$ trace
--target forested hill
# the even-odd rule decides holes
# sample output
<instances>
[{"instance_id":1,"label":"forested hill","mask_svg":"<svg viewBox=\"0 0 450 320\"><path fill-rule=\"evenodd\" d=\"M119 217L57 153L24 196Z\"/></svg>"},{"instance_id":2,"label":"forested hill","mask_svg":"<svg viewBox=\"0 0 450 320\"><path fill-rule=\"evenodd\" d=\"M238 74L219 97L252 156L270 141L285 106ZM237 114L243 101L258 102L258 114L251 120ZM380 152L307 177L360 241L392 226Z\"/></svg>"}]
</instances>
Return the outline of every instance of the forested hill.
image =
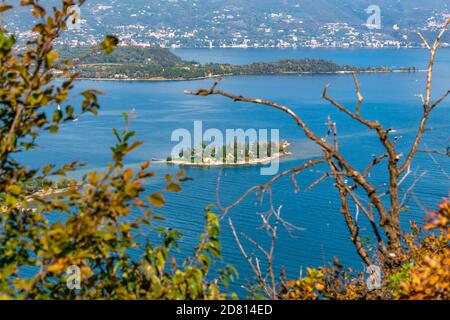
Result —
<instances>
[{"instance_id":1,"label":"forested hill","mask_svg":"<svg viewBox=\"0 0 450 320\"><path fill-rule=\"evenodd\" d=\"M106 56L100 51L92 55L93 47L72 47L64 46L59 49L60 55L64 59L70 58L76 61L81 60L85 64L99 64L103 63L124 64L156 64L168 67L183 64L182 59L171 52L170 50L156 46L150 47L117 47L112 54Z\"/></svg>"},{"instance_id":2,"label":"forested hill","mask_svg":"<svg viewBox=\"0 0 450 320\"><path fill-rule=\"evenodd\" d=\"M131 80L185 80L210 77L214 76L261 75L308 74L334 73L356 71L388 72L393 70L384 67L366 68L362 69L346 65L339 65L333 62L319 59L287 59L271 62L261 62L244 65L215 64L217 63L203 64L191 61L185 61L166 49L158 47L118 47L115 52L108 56L100 54L91 54L93 47L76 47L72 48L62 47L59 51L62 59L72 58L76 63L76 70L81 78ZM415 71L415 68L407 68L402 71Z\"/></svg>"}]
</instances>

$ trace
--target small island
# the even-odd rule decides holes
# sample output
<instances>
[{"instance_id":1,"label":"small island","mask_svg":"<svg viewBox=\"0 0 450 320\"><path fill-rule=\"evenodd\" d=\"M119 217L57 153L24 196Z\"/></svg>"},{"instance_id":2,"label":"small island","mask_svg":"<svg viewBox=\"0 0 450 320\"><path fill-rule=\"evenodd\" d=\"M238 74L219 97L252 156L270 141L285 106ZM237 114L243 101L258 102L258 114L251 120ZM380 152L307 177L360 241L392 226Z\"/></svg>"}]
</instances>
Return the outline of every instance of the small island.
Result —
<instances>
[{"instance_id":1,"label":"small island","mask_svg":"<svg viewBox=\"0 0 450 320\"><path fill-rule=\"evenodd\" d=\"M110 55L106 56L98 52L92 55L93 47L66 47L58 48L61 59L72 59L74 63L74 70L78 75L78 79L96 80L159 81L178 81L203 79L221 76L272 75L298 75L321 74L337 74L357 72L364 73L409 72L417 72L416 67L404 67L396 69L382 66L368 67L356 67L348 65L340 65L334 62L321 59L306 58L300 59L285 59L269 62L259 62L243 65L237 65L214 63L201 64L194 61L184 61L166 48L156 47L119 47Z\"/></svg>"},{"instance_id":2,"label":"small island","mask_svg":"<svg viewBox=\"0 0 450 320\"><path fill-rule=\"evenodd\" d=\"M286 141L278 142L259 142L242 144L235 141L233 145L224 145L219 148L212 146L207 146L203 143L201 147L183 150L180 151L177 157L170 156L164 161L158 161L161 163L174 164L184 166L238 166L255 165L268 163L291 154L288 150L290 143Z\"/></svg>"}]
</instances>

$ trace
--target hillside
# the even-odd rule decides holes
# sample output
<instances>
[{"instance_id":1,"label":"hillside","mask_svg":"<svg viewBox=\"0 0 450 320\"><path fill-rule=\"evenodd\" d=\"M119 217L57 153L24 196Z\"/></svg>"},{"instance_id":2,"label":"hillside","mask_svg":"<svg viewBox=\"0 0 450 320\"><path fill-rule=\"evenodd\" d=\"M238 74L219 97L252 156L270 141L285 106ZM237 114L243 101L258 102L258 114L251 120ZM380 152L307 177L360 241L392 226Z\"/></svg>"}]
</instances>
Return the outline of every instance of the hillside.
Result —
<instances>
[{"instance_id":1,"label":"hillside","mask_svg":"<svg viewBox=\"0 0 450 320\"><path fill-rule=\"evenodd\" d=\"M161 65L167 67L175 66L183 63L182 59L177 56L170 51L156 46L148 48L138 47L117 47L112 54L106 56L99 52L97 54L91 55L93 47L86 46L76 47L63 46L59 48L60 55L63 59L70 58L76 60L82 59L83 64L99 64L103 63L112 64L152 64Z\"/></svg>"},{"instance_id":2,"label":"hillside","mask_svg":"<svg viewBox=\"0 0 450 320\"><path fill-rule=\"evenodd\" d=\"M450 13L450 4L448 0L376 0L314 0L169 0L87 0L81 10L81 28L67 33L60 41L77 45L96 44L105 34L113 33L119 36L122 42L131 45L146 43L167 46L198 47L241 46L261 47L268 46L336 46L340 47L353 46L418 46L421 42L417 35L418 30L430 36ZM27 10L20 13L6 15L7 26L13 31L23 31L32 23L32 19L23 18ZM381 30L369 30L365 24L370 14L364 10L374 4L381 8ZM59 1L46 0L45 5L50 7ZM444 42L450 42L447 34ZM24 38L29 34L23 33Z\"/></svg>"}]
</instances>

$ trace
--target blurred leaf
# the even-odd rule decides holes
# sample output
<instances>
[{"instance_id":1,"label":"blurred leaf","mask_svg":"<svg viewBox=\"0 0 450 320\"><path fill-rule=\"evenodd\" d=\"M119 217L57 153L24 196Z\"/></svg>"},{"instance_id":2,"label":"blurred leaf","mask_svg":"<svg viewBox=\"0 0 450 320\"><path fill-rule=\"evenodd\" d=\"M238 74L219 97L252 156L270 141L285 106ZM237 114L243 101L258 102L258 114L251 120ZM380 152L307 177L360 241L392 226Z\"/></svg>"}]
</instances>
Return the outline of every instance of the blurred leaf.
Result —
<instances>
[{"instance_id":1,"label":"blurred leaf","mask_svg":"<svg viewBox=\"0 0 450 320\"><path fill-rule=\"evenodd\" d=\"M148 197L153 206L157 207L161 207L165 205L165 200L163 196L159 193L154 193Z\"/></svg>"}]
</instances>

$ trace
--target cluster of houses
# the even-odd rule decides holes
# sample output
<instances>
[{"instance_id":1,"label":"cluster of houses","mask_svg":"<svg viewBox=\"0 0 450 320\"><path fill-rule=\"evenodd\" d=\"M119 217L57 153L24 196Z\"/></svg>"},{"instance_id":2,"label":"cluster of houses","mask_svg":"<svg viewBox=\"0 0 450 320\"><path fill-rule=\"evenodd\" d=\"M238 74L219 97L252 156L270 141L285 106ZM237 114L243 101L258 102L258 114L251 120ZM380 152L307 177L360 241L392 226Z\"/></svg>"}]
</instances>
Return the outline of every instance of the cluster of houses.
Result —
<instances>
[{"instance_id":1,"label":"cluster of houses","mask_svg":"<svg viewBox=\"0 0 450 320\"><path fill-rule=\"evenodd\" d=\"M287 141L282 141L280 142L256 142L251 144L249 143L244 144L236 142L232 145L226 145L219 147L211 145L207 146L203 144L197 148L181 150L177 156L168 157L166 161L169 163L200 165L212 166L212 165L235 164L252 164L270 161L272 159L278 158L289 154L288 150L287 150L290 145Z\"/></svg>"}]
</instances>

